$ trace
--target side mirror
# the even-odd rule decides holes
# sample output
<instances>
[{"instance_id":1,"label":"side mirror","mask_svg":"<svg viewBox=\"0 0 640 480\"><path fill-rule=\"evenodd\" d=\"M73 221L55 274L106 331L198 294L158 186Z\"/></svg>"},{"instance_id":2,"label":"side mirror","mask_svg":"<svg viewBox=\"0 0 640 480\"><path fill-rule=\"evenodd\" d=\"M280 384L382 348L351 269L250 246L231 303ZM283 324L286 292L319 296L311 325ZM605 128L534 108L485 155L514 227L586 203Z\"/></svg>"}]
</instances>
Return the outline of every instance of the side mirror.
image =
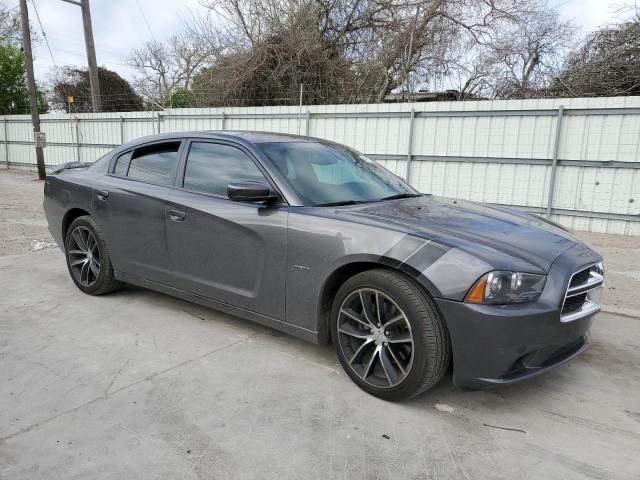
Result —
<instances>
[{"instance_id":1,"label":"side mirror","mask_svg":"<svg viewBox=\"0 0 640 480\"><path fill-rule=\"evenodd\" d=\"M277 198L273 195L269 186L259 182L248 181L244 182L240 182L232 183L227 186L227 194L229 199L233 201L244 202L256 202L273 200Z\"/></svg>"}]
</instances>

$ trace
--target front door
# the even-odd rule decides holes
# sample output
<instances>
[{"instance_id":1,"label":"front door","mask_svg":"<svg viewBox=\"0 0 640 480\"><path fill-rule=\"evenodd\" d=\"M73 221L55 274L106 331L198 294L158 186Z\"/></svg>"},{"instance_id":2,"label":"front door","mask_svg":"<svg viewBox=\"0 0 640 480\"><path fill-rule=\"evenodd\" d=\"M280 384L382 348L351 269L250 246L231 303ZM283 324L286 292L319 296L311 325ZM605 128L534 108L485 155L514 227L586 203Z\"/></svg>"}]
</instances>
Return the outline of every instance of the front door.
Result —
<instances>
[{"instance_id":1,"label":"front door","mask_svg":"<svg viewBox=\"0 0 640 480\"><path fill-rule=\"evenodd\" d=\"M229 201L226 194L227 185L232 182L252 180L270 184L250 154L236 145L204 141L191 141L184 167L184 177L177 189L171 190L167 199L166 214L168 247L172 274L172 285L183 290L278 319L284 319L287 223L288 214L287 207L279 204L269 205Z\"/></svg>"}]
</instances>

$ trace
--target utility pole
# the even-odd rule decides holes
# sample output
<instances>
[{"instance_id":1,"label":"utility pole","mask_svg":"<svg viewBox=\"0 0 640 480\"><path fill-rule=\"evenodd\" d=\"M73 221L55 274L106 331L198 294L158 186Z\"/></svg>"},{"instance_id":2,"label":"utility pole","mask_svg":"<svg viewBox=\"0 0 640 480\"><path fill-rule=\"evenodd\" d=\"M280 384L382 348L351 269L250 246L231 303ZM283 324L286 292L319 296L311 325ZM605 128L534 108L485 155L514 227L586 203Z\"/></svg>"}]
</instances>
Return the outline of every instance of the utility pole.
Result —
<instances>
[{"instance_id":1,"label":"utility pole","mask_svg":"<svg viewBox=\"0 0 640 480\"><path fill-rule=\"evenodd\" d=\"M27 82L32 122L34 134L34 142L36 146L36 157L38 174L39 180L44 180L46 176L43 149L36 140L36 134L40 132L40 121L33 65L33 61L28 11L26 0L20 0L21 22Z\"/></svg>"},{"instance_id":2,"label":"utility pole","mask_svg":"<svg viewBox=\"0 0 640 480\"><path fill-rule=\"evenodd\" d=\"M81 0L81 7L82 13L83 25L89 70L90 84L92 96L93 112L101 112L102 110L100 88L98 74L98 69L93 35L89 0Z\"/></svg>"},{"instance_id":3,"label":"utility pole","mask_svg":"<svg viewBox=\"0 0 640 480\"><path fill-rule=\"evenodd\" d=\"M93 35L89 0L61 0L81 7L84 34L88 63L88 67L93 109L94 112L102 112L100 88L98 74L98 69Z\"/></svg>"}]
</instances>

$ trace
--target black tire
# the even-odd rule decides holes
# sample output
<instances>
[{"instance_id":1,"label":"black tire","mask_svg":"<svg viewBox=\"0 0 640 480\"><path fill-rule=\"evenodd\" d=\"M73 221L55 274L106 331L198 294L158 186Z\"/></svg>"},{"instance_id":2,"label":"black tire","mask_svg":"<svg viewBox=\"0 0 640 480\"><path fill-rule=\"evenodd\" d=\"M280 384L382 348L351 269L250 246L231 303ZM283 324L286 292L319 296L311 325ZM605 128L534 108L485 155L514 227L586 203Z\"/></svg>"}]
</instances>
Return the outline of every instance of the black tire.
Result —
<instances>
[{"instance_id":1,"label":"black tire","mask_svg":"<svg viewBox=\"0 0 640 480\"><path fill-rule=\"evenodd\" d=\"M122 283L116 280L106 244L102 235L99 227L90 216L82 216L75 219L68 228L65 237L65 250L67 265L71 278L79 289L87 294L96 296L106 294L117 290L122 287ZM89 231L95 240L93 251L98 253L100 260L95 262L99 267L99 273L91 277L88 281L83 283L77 276L77 266L72 270L72 260L82 259L82 254L78 255L70 252L74 252L79 250L71 250L78 247L78 243L76 239L72 239L73 233Z\"/></svg>"},{"instance_id":2,"label":"black tire","mask_svg":"<svg viewBox=\"0 0 640 480\"><path fill-rule=\"evenodd\" d=\"M339 360L343 368L353 381L366 392L385 400L404 400L415 396L431 388L439 382L448 369L451 357L451 349L448 331L440 313L432 299L412 280L400 273L385 269L374 269L355 275L347 280L338 291L333 303L330 320L332 340ZM368 329L344 314L342 308L354 313L353 309L346 307L346 301L353 301L354 295L358 295L364 310L364 302L361 291L375 299L375 310L395 311L399 308L404 317L399 323L408 324L403 333L397 334L404 339L407 331L412 338L412 342L403 348L408 349L410 345L413 349L412 355L402 352L397 352L398 356L386 354L386 363L382 361L383 350L397 349L398 345L388 327L384 327L385 321ZM347 355L362 350L359 346L369 342L365 348L380 348L377 358L379 366L374 368L385 373L389 386L374 384L373 380L382 381L367 373L376 360L370 361L363 359L368 365L366 369L356 372L357 365L351 366ZM389 375L384 365L389 366L389 359L393 359L392 367L402 367L401 353L405 359L411 358L411 363L404 363L404 368L395 369L405 377ZM345 326L362 328L367 337L359 339L357 335L345 335ZM384 331L383 339L376 337L374 346L371 342L371 332L375 330L379 336ZM372 291L379 291L384 300L378 305L378 296ZM368 317L361 311L359 318ZM352 322L352 325L345 325L345 321ZM359 353L355 353L351 358L353 360ZM362 341L353 345L344 344ZM392 379L397 380L397 384L392 383ZM337 335L340 328L340 339Z\"/></svg>"}]
</instances>

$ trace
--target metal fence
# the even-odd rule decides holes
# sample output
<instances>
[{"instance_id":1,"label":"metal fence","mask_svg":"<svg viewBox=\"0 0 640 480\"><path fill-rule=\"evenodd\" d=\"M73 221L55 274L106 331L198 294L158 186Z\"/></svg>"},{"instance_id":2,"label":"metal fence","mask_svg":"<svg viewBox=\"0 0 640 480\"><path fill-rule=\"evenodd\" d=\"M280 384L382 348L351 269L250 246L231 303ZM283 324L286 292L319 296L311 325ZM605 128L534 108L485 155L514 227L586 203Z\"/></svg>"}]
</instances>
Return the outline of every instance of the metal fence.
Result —
<instances>
[{"instance_id":1,"label":"metal fence","mask_svg":"<svg viewBox=\"0 0 640 480\"><path fill-rule=\"evenodd\" d=\"M573 229L640 236L640 96L590 99L563 99L320 106L300 107L260 107L205 109L175 109L162 111L79 115L47 114L42 117L42 128L47 134L46 163L49 167L70 161L93 161L117 145L142 136L160 132L199 130L257 130L303 134L329 139L352 146L409 181L421 191L448 196L517 207L543 214ZM3 124L0 160L9 167L36 165L30 119L25 116L0 117Z\"/></svg>"}]
</instances>

